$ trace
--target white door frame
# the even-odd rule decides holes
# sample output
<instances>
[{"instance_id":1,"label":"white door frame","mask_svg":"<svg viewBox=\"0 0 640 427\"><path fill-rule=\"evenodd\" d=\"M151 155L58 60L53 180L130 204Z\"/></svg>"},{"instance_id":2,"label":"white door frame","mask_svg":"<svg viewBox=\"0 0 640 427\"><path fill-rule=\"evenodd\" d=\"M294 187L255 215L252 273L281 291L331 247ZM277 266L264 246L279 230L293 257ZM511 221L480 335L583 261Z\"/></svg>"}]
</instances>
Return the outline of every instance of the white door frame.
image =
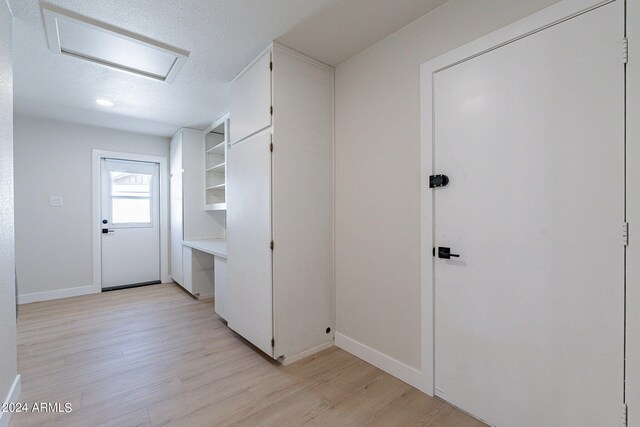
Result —
<instances>
[{"instance_id":1,"label":"white door frame","mask_svg":"<svg viewBox=\"0 0 640 427\"><path fill-rule=\"evenodd\" d=\"M421 128L421 313L421 367L419 377L410 382L432 397L435 393L435 350L434 346L435 326L435 317L432 249L433 245L433 191L428 187L429 176L434 174L433 165L433 74L437 72L522 38L600 6L617 0L564 0L516 22L422 64L420 68ZM638 213L640 224L640 184L636 181L636 189L628 186L627 198L633 192L639 202ZM640 354L640 307L636 308L639 329L635 332L639 342L635 355L638 361ZM628 164L638 164L640 160L640 150L638 150L632 163L628 157ZM640 278L640 268L632 279L627 271L627 282L632 283L636 278ZM640 138L640 124L636 124L637 133ZM636 112L640 114L640 105L636 105ZM635 75L640 78L640 66ZM640 374L634 379L637 383L640 379ZM621 60L623 52L621 39ZM637 292L640 297L640 283ZM627 74L628 81L633 79ZM624 381L620 378L621 388ZM640 387L636 387L640 396ZM640 16L640 9L635 13ZM640 181L640 175L635 178ZM640 31L636 31L640 37ZM638 52L640 59L640 48Z\"/></svg>"},{"instance_id":2,"label":"white door frame","mask_svg":"<svg viewBox=\"0 0 640 427\"><path fill-rule=\"evenodd\" d=\"M626 153L627 167L626 196L627 200L626 212L627 220L630 224L631 232L627 248L626 293L627 300L626 315L626 381L625 396L626 402L630 409L628 413L628 426L640 426L640 303L640 239L636 237L637 226L640 222L640 154L640 121L632 119L626 122ZM629 41L629 57L626 80L627 117L634 118L640 116L640 1L627 1L627 37Z\"/></svg>"},{"instance_id":3,"label":"white door frame","mask_svg":"<svg viewBox=\"0 0 640 427\"><path fill-rule=\"evenodd\" d=\"M96 293L102 292L102 268L101 245L102 232L101 215L101 159L105 158L155 163L159 164L160 196L160 273L162 283L170 282L168 270L169 262L168 237L169 233L168 218L169 201L168 196L168 165L167 158L159 156L99 150L95 149L92 152L92 217L91 222L93 229L93 288Z\"/></svg>"}]
</instances>

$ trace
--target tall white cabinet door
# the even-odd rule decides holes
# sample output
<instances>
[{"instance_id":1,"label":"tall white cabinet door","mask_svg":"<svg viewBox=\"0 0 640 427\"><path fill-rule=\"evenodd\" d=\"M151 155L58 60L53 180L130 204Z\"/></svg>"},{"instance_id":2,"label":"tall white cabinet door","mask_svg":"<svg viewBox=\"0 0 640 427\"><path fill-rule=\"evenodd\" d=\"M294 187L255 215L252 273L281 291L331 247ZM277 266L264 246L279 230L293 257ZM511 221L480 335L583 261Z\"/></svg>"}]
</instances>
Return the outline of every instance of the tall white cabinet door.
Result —
<instances>
[{"instance_id":1,"label":"tall white cabinet door","mask_svg":"<svg viewBox=\"0 0 640 427\"><path fill-rule=\"evenodd\" d=\"M435 245L443 255L434 258L435 286L435 394L495 426L609 426L618 424L623 397L624 329L624 248L621 231L624 218L624 65L620 55L624 24L624 1L615 1L443 70L434 73L434 174L447 174L451 180L447 187L434 189ZM460 257L447 259L443 246Z\"/></svg>"},{"instance_id":2,"label":"tall white cabinet door","mask_svg":"<svg viewBox=\"0 0 640 427\"><path fill-rule=\"evenodd\" d=\"M170 141L170 158L169 160L170 174L181 173L183 172L182 140L182 132L178 132Z\"/></svg>"},{"instance_id":3,"label":"tall white cabinet door","mask_svg":"<svg viewBox=\"0 0 640 427\"><path fill-rule=\"evenodd\" d=\"M271 71L270 67L271 57L271 51L267 52L231 82L230 88L231 100L230 112L233 122L230 130L231 145L271 125Z\"/></svg>"},{"instance_id":4,"label":"tall white cabinet door","mask_svg":"<svg viewBox=\"0 0 640 427\"><path fill-rule=\"evenodd\" d=\"M273 49L273 100L276 111L274 128L273 173L273 231L276 248L274 252L274 328L276 335L274 356L288 358L333 340L334 325L333 207L333 70L299 57L276 45Z\"/></svg>"},{"instance_id":5,"label":"tall white cabinet door","mask_svg":"<svg viewBox=\"0 0 640 427\"><path fill-rule=\"evenodd\" d=\"M183 187L182 180L183 168L182 145L182 132L178 132L170 141L170 157L169 161L170 173L170 266L169 271L171 278L179 284L183 283L182 243L183 239Z\"/></svg>"},{"instance_id":6,"label":"tall white cabinet door","mask_svg":"<svg viewBox=\"0 0 640 427\"><path fill-rule=\"evenodd\" d=\"M184 216L182 226L184 240L199 240L223 235L222 226L212 212L203 211L204 197L205 173L203 168L204 134L200 131L190 129L182 129L182 150L183 184L182 195Z\"/></svg>"},{"instance_id":7,"label":"tall white cabinet door","mask_svg":"<svg viewBox=\"0 0 640 427\"><path fill-rule=\"evenodd\" d=\"M170 178L170 275L173 280L181 284L183 283L183 256L182 252L183 230L182 226L183 222L182 173L173 173Z\"/></svg>"},{"instance_id":8,"label":"tall white cabinet door","mask_svg":"<svg viewBox=\"0 0 640 427\"><path fill-rule=\"evenodd\" d=\"M270 134L262 134L230 147L227 154L228 198L227 214L228 286L228 326L237 332L267 354L273 355L271 341L273 337L272 314L272 252L270 248L271 235L271 169Z\"/></svg>"}]
</instances>

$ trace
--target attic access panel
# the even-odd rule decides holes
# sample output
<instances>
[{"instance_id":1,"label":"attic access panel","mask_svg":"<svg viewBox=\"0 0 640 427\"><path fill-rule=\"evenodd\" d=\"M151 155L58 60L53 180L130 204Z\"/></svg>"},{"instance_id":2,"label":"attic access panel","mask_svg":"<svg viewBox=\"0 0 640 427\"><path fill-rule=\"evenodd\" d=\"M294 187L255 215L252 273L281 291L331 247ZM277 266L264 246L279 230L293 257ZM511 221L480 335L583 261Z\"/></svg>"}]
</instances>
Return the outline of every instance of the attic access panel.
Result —
<instances>
[{"instance_id":1,"label":"attic access panel","mask_svg":"<svg viewBox=\"0 0 640 427\"><path fill-rule=\"evenodd\" d=\"M188 52L98 21L47 4L41 3L46 34L49 47L52 52L64 54L123 71L169 83L173 80L188 57Z\"/></svg>"}]
</instances>

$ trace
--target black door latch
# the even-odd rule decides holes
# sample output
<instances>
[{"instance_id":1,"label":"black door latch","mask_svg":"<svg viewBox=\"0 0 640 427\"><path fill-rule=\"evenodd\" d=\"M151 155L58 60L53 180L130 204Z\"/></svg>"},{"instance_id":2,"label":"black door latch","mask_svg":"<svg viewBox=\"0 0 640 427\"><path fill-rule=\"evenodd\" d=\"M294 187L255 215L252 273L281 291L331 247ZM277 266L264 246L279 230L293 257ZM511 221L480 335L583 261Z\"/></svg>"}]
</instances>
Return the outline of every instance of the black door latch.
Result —
<instances>
[{"instance_id":1,"label":"black door latch","mask_svg":"<svg viewBox=\"0 0 640 427\"><path fill-rule=\"evenodd\" d=\"M438 252L438 258L445 259L449 259L453 257L460 257L460 255L451 253L451 249L448 247L439 247L437 248ZM434 248L433 251L434 256L435 256L436 248Z\"/></svg>"},{"instance_id":2,"label":"black door latch","mask_svg":"<svg viewBox=\"0 0 640 427\"><path fill-rule=\"evenodd\" d=\"M447 175L431 175L429 178L429 187L431 188L442 187L446 186L449 182L449 179Z\"/></svg>"}]
</instances>

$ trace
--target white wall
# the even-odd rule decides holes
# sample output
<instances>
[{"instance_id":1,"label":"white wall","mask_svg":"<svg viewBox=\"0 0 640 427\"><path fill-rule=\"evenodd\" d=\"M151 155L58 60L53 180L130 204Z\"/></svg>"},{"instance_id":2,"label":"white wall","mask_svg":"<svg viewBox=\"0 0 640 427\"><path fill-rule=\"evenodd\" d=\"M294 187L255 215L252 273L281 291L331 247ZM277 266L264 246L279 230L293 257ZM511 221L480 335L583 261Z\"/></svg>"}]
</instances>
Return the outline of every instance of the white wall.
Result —
<instances>
[{"instance_id":1,"label":"white wall","mask_svg":"<svg viewBox=\"0 0 640 427\"><path fill-rule=\"evenodd\" d=\"M406 366L420 369L420 167L419 66L428 60L552 4L558 0L515 1L511 0L452 0L337 67L336 77L336 301L337 343L391 370L402 364L398 371L407 372Z\"/></svg>"},{"instance_id":2,"label":"white wall","mask_svg":"<svg viewBox=\"0 0 640 427\"><path fill-rule=\"evenodd\" d=\"M16 349L16 315L15 311L14 226L13 173L13 80L11 54L12 38L12 17L7 5L4 1L0 1L0 403L4 402L16 378L17 372ZM7 425L9 416L0 413L0 426Z\"/></svg>"},{"instance_id":3,"label":"white wall","mask_svg":"<svg viewBox=\"0 0 640 427\"><path fill-rule=\"evenodd\" d=\"M74 294L74 288L85 288L92 285L92 149L98 149L169 157L169 138L131 133L40 118L15 115L15 165L16 255L19 299L24 300L33 300L36 293L46 293L39 295L45 299ZM62 196L64 200L64 207L48 207L49 195ZM67 289L71 291L58 292Z\"/></svg>"}]
</instances>

